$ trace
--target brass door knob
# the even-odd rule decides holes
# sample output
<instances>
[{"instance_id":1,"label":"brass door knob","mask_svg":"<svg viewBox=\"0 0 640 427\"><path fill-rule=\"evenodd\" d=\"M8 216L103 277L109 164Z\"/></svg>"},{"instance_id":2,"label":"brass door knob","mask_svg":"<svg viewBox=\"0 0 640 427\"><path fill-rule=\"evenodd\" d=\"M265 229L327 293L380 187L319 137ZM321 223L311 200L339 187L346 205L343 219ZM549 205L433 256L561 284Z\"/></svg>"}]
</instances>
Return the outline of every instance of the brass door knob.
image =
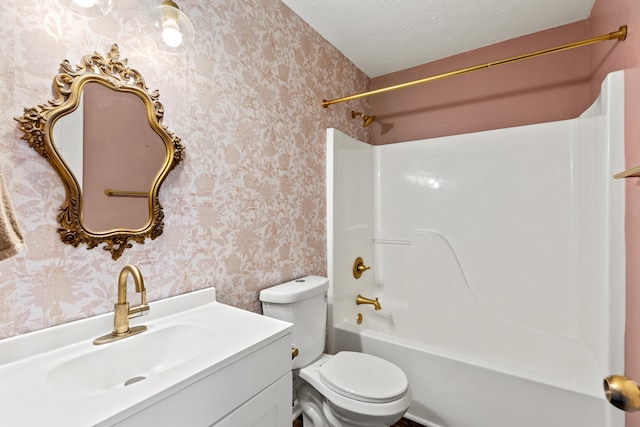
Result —
<instances>
[{"instance_id":1,"label":"brass door knob","mask_svg":"<svg viewBox=\"0 0 640 427\"><path fill-rule=\"evenodd\" d=\"M291 351L292 355L292 360L299 355L299 350L297 348L293 347L292 347Z\"/></svg>"},{"instance_id":2,"label":"brass door knob","mask_svg":"<svg viewBox=\"0 0 640 427\"><path fill-rule=\"evenodd\" d=\"M603 382L606 399L617 408L627 412L634 412L640 410L640 388L637 383L624 376L618 375L612 375L605 378Z\"/></svg>"},{"instance_id":3,"label":"brass door knob","mask_svg":"<svg viewBox=\"0 0 640 427\"><path fill-rule=\"evenodd\" d=\"M363 272L370 269L372 267L368 266L365 266L362 257L357 257L355 261L354 260L353 270L353 274L354 278L358 279L362 276Z\"/></svg>"}]
</instances>

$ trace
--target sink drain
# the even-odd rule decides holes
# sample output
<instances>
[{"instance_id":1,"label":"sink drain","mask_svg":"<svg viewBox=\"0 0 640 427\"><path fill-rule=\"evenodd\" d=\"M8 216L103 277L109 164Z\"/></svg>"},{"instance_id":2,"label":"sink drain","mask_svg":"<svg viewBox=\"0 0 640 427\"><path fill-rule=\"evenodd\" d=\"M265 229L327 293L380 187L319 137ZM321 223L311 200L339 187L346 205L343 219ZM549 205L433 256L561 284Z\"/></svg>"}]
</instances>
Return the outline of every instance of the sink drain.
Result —
<instances>
[{"instance_id":1,"label":"sink drain","mask_svg":"<svg viewBox=\"0 0 640 427\"><path fill-rule=\"evenodd\" d=\"M124 384L124 386L128 386L132 384L136 383L145 379L147 378L143 376L137 376L127 380Z\"/></svg>"}]
</instances>

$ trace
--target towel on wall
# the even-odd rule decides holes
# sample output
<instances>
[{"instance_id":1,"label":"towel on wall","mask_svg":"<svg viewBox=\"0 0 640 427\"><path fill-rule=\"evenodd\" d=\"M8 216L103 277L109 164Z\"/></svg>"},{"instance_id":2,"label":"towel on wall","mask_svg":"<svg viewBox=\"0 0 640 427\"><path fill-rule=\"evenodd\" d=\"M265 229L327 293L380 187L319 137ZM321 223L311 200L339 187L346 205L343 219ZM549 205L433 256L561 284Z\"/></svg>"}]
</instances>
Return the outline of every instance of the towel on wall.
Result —
<instances>
[{"instance_id":1,"label":"towel on wall","mask_svg":"<svg viewBox=\"0 0 640 427\"><path fill-rule=\"evenodd\" d=\"M4 260L19 253L26 248L22 234L14 214L13 209L6 186L3 175L0 170L0 261Z\"/></svg>"}]
</instances>

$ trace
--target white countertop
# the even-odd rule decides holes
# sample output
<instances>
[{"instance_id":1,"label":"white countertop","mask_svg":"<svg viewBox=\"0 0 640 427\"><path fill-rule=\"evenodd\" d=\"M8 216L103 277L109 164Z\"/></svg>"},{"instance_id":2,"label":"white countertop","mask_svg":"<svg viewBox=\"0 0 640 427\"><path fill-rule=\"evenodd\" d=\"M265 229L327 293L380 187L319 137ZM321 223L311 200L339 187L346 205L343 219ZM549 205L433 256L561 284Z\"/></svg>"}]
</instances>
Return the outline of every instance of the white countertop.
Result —
<instances>
[{"instance_id":1,"label":"white countertop","mask_svg":"<svg viewBox=\"0 0 640 427\"><path fill-rule=\"evenodd\" d=\"M96 346L92 340L113 330L113 312L6 339L0 341L0 426L81 426L110 424L109 420L118 415L120 419L123 412L135 412L232 363L290 332L291 324L215 302L215 289L211 288L150 303L150 315L131 319L130 326L146 325L149 330L113 343ZM199 350L194 352L187 344L183 352L171 348L171 353L183 355L185 360L165 365L160 362L155 371L148 373L141 372L147 379L126 387L122 384L97 391L72 386L86 380L93 385L93 379L84 377L93 375L78 365L78 377L60 378L51 372L63 364L72 365L77 358L91 359L95 352L108 351L109 356L105 368L110 371L127 365L128 357L127 341L148 335L145 340L161 334L177 325L191 325L198 332ZM184 346L192 338L184 337L177 345ZM151 358L154 354L142 355Z\"/></svg>"}]
</instances>

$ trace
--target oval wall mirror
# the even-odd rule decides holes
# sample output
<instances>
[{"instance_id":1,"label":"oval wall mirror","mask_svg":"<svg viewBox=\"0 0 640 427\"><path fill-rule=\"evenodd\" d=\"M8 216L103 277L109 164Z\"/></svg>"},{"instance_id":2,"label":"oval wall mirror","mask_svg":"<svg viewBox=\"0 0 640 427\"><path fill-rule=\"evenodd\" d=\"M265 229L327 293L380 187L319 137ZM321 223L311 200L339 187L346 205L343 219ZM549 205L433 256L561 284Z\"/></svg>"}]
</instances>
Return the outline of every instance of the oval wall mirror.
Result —
<instances>
[{"instance_id":1,"label":"oval wall mirror","mask_svg":"<svg viewBox=\"0 0 640 427\"><path fill-rule=\"evenodd\" d=\"M53 87L56 98L34 108L25 108L23 116L16 119L23 134L22 138L51 164L61 177L66 188L66 198L57 217L61 226L58 230L62 241L75 247L83 243L90 249L102 244L115 261L133 241L143 244L146 238L156 239L163 231L163 211L158 195L160 187L167 175L183 158L184 149L179 139L161 123L164 110L157 91L150 92L139 72L128 67L126 59L120 60L117 44L103 57L96 53L83 57L80 64L73 68L67 60L62 62L60 72L54 79Z\"/></svg>"}]
</instances>

